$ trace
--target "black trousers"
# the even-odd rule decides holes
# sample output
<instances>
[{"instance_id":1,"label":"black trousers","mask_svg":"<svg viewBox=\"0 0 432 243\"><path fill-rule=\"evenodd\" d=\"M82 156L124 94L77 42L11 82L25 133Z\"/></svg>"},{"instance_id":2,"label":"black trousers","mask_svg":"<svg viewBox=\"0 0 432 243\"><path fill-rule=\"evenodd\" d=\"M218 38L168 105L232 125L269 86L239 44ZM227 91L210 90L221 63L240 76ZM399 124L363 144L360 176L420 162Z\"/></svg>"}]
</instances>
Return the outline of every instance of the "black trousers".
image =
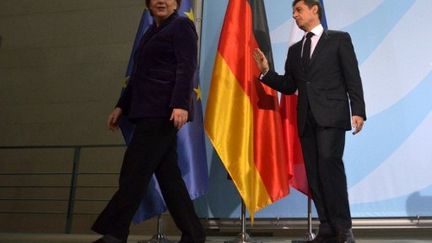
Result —
<instances>
[{"instance_id":1,"label":"black trousers","mask_svg":"<svg viewBox=\"0 0 432 243\"><path fill-rule=\"evenodd\" d=\"M123 240L127 240L129 229L132 219L138 208L153 173L155 173L158 182L169 211L172 216L175 223L182 233L181 243L205 242L205 236L203 228L194 210L193 204L190 198L177 163L176 142L177 129L173 126L172 122L167 119L141 119L137 121L135 131L132 140L125 153L120 175L118 189L106 207L99 216L92 227L92 230L103 235L108 234Z\"/></svg>"},{"instance_id":2,"label":"black trousers","mask_svg":"<svg viewBox=\"0 0 432 243\"><path fill-rule=\"evenodd\" d=\"M352 224L348 199L346 175L342 158L345 144L345 135L346 131L344 129L325 127L320 127L316 122L310 110L309 110L305 129L303 134L300 138L303 152L308 182L312 192L313 199L320 221L320 233L327 234L333 234L339 232L343 232L351 228Z\"/></svg>"}]
</instances>

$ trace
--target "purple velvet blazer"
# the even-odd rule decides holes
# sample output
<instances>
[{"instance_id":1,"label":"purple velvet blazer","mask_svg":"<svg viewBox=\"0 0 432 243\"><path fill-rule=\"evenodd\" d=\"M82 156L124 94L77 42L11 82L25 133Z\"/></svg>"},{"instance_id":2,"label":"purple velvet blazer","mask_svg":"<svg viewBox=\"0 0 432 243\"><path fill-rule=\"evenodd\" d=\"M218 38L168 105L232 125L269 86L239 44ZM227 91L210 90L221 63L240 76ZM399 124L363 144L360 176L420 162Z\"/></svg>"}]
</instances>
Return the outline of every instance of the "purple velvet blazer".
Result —
<instances>
[{"instance_id":1,"label":"purple velvet blazer","mask_svg":"<svg viewBox=\"0 0 432 243\"><path fill-rule=\"evenodd\" d=\"M175 12L157 27L156 24L151 25L142 38L134 54L134 67L128 83L125 90L118 101L116 107L120 107L125 115L132 120L142 118L161 118L170 117L173 108L181 108L189 111L191 117L192 110L191 110L193 82L194 77L197 66L197 33L193 22L185 17L181 17Z\"/></svg>"}]
</instances>

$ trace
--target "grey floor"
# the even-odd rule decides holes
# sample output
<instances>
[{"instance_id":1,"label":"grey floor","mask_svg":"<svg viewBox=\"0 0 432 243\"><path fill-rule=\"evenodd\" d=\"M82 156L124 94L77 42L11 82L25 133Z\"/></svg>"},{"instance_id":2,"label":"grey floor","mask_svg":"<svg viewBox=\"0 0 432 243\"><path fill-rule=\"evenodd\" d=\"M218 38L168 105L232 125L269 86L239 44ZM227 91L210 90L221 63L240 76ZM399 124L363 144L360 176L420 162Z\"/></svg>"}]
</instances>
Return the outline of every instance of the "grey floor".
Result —
<instances>
[{"instance_id":1,"label":"grey floor","mask_svg":"<svg viewBox=\"0 0 432 243\"><path fill-rule=\"evenodd\" d=\"M38 243L82 243L91 242L98 238L97 236L92 234L36 234L38 233L31 234L27 233L23 234L19 233L0 233L0 243L21 243L25 242ZM409 235L399 235L397 231L391 231L387 235L369 236L361 234L357 238L356 242L361 243L377 243L381 242L408 243L419 243L432 242L432 237L429 237L431 229L425 233L423 232L414 233ZM275 237L271 236L261 237L262 236L252 238L258 242L266 243L264 242L275 243L288 243L295 242L301 238L286 237L280 236ZM234 236L209 236L206 242L218 242L222 243L234 239ZM152 237L149 236L137 235L130 235L128 243L133 243L144 242ZM168 239L174 242L178 240L178 236L168 236Z\"/></svg>"}]
</instances>

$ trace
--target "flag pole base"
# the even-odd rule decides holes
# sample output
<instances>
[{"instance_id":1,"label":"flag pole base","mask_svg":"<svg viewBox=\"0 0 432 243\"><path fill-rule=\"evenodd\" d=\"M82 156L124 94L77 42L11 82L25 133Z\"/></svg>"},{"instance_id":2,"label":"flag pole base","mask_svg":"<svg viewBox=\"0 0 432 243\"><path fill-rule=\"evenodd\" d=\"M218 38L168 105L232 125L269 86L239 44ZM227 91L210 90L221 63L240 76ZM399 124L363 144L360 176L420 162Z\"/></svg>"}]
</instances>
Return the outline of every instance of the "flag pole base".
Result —
<instances>
[{"instance_id":1,"label":"flag pole base","mask_svg":"<svg viewBox=\"0 0 432 243\"><path fill-rule=\"evenodd\" d=\"M311 240L315 239L316 235L314 233L310 232L308 232L305 236L306 241L313 241Z\"/></svg>"},{"instance_id":2,"label":"flag pole base","mask_svg":"<svg viewBox=\"0 0 432 243\"><path fill-rule=\"evenodd\" d=\"M315 237L315 234L313 233L307 233L304 238L304 240L293 240L290 242L295 243L304 243L312 241Z\"/></svg>"},{"instance_id":3,"label":"flag pole base","mask_svg":"<svg viewBox=\"0 0 432 243\"><path fill-rule=\"evenodd\" d=\"M312 241L315 237L315 234L311 232L309 232L305 234L304 240L293 240L290 242L295 243L304 243Z\"/></svg>"},{"instance_id":4,"label":"flag pole base","mask_svg":"<svg viewBox=\"0 0 432 243\"><path fill-rule=\"evenodd\" d=\"M149 240L142 241L138 241L138 243L174 243L174 241L172 241L168 240L165 234L163 234L163 220L161 215L158 215L157 224L157 233Z\"/></svg>"},{"instance_id":5,"label":"flag pole base","mask_svg":"<svg viewBox=\"0 0 432 243\"><path fill-rule=\"evenodd\" d=\"M317 236L313 233L312 228L312 201L310 197L308 197L308 230L306 234L305 235L304 240L293 240L292 243L305 243L309 241L311 241Z\"/></svg>"},{"instance_id":6,"label":"flag pole base","mask_svg":"<svg viewBox=\"0 0 432 243\"><path fill-rule=\"evenodd\" d=\"M246 209L244 201L242 199L241 204L241 232L236 239L231 240L229 241L225 241L225 243L262 243L260 242L255 240L250 237L246 232Z\"/></svg>"},{"instance_id":7,"label":"flag pole base","mask_svg":"<svg viewBox=\"0 0 432 243\"><path fill-rule=\"evenodd\" d=\"M173 243L176 241L171 241L167 239L167 237L163 234L156 234L158 235L154 235L150 240L142 241L138 241L138 243Z\"/></svg>"},{"instance_id":8,"label":"flag pole base","mask_svg":"<svg viewBox=\"0 0 432 243\"><path fill-rule=\"evenodd\" d=\"M257 241L253 239L246 233L240 233L237 238L232 240L226 241L223 243L262 243L259 241Z\"/></svg>"}]
</instances>

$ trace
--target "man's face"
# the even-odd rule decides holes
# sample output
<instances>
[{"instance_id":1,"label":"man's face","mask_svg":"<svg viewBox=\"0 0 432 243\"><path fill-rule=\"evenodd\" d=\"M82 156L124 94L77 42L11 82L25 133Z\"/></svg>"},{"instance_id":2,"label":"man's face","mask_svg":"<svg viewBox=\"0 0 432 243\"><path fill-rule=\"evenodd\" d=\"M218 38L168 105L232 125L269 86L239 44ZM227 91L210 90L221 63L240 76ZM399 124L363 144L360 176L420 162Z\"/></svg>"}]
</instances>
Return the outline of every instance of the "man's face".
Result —
<instances>
[{"instance_id":1,"label":"man's face","mask_svg":"<svg viewBox=\"0 0 432 243\"><path fill-rule=\"evenodd\" d=\"M319 7L315 5L310 8L303 2L305 1L298 1L293 8L293 17L295 20L299 28L305 31L310 31L313 27L319 23L318 8Z\"/></svg>"}]
</instances>

